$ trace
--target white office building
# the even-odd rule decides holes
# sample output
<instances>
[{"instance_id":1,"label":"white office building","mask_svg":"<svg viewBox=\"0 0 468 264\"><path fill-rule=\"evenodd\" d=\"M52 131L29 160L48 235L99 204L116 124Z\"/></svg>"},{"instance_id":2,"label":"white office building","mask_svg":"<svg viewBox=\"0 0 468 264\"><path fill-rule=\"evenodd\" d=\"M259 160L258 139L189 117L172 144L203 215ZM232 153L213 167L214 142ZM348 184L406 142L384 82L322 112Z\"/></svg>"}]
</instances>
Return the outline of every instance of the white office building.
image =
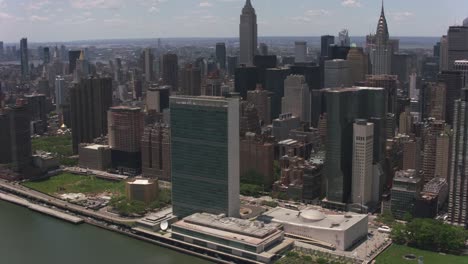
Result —
<instances>
[{"instance_id":1,"label":"white office building","mask_svg":"<svg viewBox=\"0 0 468 264\"><path fill-rule=\"evenodd\" d=\"M364 206L372 201L373 171L373 155L374 133L374 124L369 122L366 120L356 120L353 126L353 142L352 189L352 203Z\"/></svg>"},{"instance_id":2,"label":"white office building","mask_svg":"<svg viewBox=\"0 0 468 264\"><path fill-rule=\"evenodd\" d=\"M311 112L311 93L305 79L304 75L289 75L284 82L284 96L282 99L282 113L290 113L294 116L299 117L302 122L310 122Z\"/></svg>"}]
</instances>

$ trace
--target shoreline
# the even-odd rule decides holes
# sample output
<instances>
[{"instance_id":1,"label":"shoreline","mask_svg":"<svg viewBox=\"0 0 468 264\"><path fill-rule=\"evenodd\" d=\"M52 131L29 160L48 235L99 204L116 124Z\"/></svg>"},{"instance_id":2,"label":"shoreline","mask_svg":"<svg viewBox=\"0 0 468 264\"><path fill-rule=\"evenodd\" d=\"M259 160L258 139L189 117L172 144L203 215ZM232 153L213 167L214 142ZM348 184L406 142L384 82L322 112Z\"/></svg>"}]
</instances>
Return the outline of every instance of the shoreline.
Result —
<instances>
[{"instance_id":1,"label":"shoreline","mask_svg":"<svg viewBox=\"0 0 468 264\"><path fill-rule=\"evenodd\" d=\"M162 236L150 235L135 231L124 222L120 222L106 217L94 211L88 210L61 200L61 204L54 200L60 200L50 196L50 198L40 197L34 194L35 191L24 187L18 188L13 184L0 180L0 200L28 208L34 211L62 220L73 223L66 218L73 217L80 219L82 224L83 222L97 227L149 243L202 259L215 263L233 263L233 261L244 263L261 263L259 262L250 260L209 249L186 243L185 242ZM42 203L54 207L52 208L36 204ZM32 209L27 205L35 205L34 208L39 210Z\"/></svg>"}]
</instances>

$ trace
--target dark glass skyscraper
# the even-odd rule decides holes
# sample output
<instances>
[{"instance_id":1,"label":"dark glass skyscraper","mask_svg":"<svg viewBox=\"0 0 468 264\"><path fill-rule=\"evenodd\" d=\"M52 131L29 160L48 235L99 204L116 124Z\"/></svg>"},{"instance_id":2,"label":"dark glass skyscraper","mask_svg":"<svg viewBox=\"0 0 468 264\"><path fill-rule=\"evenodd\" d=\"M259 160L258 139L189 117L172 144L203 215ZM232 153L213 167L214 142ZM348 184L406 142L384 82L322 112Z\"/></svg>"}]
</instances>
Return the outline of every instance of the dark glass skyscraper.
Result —
<instances>
[{"instance_id":1,"label":"dark glass skyscraper","mask_svg":"<svg viewBox=\"0 0 468 264\"><path fill-rule=\"evenodd\" d=\"M374 124L374 163L381 161L385 143L385 124L379 120L385 120L386 115L385 100L385 90L381 88L355 87L331 90L327 88L326 93L327 115L327 142L326 146L327 150L325 167L325 171L328 182L327 187L327 200L332 203L343 204L350 202L352 174L353 126L356 119L365 118Z\"/></svg>"},{"instance_id":2,"label":"dark glass skyscraper","mask_svg":"<svg viewBox=\"0 0 468 264\"><path fill-rule=\"evenodd\" d=\"M172 193L173 213L180 218L199 212L204 212L237 217L239 213L239 172L240 168L239 145L239 99L235 98L226 99L219 97L187 97L177 96L170 99L172 160Z\"/></svg>"},{"instance_id":3,"label":"dark glass skyscraper","mask_svg":"<svg viewBox=\"0 0 468 264\"><path fill-rule=\"evenodd\" d=\"M329 57L329 51L330 45L333 45L335 41L335 37L330 35L323 35L325 36L321 36L321 57Z\"/></svg>"},{"instance_id":4,"label":"dark glass skyscraper","mask_svg":"<svg viewBox=\"0 0 468 264\"><path fill-rule=\"evenodd\" d=\"M30 72L29 69L29 60L28 47L27 38L22 38L20 42L20 52L21 66L21 70L22 78L24 79L28 79L29 77Z\"/></svg>"},{"instance_id":5,"label":"dark glass skyscraper","mask_svg":"<svg viewBox=\"0 0 468 264\"><path fill-rule=\"evenodd\" d=\"M71 50L68 52L69 64L69 74L73 74L76 68L78 58L79 60L81 53L81 51L79 50Z\"/></svg>"},{"instance_id":6,"label":"dark glass skyscraper","mask_svg":"<svg viewBox=\"0 0 468 264\"><path fill-rule=\"evenodd\" d=\"M219 65L220 69L225 70L226 68L226 44L221 42L216 44L216 58L217 62Z\"/></svg>"},{"instance_id":7,"label":"dark glass skyscraper","mask_svg":"<svg viewBox=\"0 0 468 264\"><path fill-rule=\"evenodd\" d=\"M178 74L179 70L178 65L178 56L175 54L169 53L163 55L163 64L162 77L164 85L169 85L172 87L172 91L178 91Z\"/></svg>"},{"instance_id":8,"label":"dark glass skyscraper","mask_svg":"<svg viewBox=\"0 0 468 264\"><path fill-rule=\"evenodd\" d=\"M78 145L81 143L92 143L95 138L105 135L107 135L108 128L107 119L107 111L112 105L112 78L98 78L92 77L87 79L83 79L72 88L70 90L71 112L71 121L73 148L73 153L78 153Z\"/></svg>"}]
</instances>

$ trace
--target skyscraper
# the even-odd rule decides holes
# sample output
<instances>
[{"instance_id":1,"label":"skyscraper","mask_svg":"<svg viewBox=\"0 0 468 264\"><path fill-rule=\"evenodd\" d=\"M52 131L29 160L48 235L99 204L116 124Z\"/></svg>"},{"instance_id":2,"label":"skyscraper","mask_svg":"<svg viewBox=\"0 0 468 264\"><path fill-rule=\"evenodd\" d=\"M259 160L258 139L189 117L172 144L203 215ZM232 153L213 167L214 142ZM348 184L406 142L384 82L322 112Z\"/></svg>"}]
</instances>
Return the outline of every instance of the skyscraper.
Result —
<instances>
[{"instance_id":1,"label":"skyscraper","mask_svg":"<svg viewBox=\"0 0 468 264\"><path fill-rule=\"evenodd\" d=\"M349 31L346 29L344 29L340 31L338 35L338 45L344 47L350 47L351 44L349 35Z\"/></svg>"},{"instance_id":2,"label":"skyscraper","mask_svg":"<svg viewBox=\"0 0 468 264\"><path fill-rule=\"evenodd\" d=\"M112 162L114 168L120 168L134 172L135 171L139 172L141 168L141 139L144 127L144 117L140 107L116 106L118 107L112 107L107 111L108 129L108 139L111 150Z\"/></svg>"},{"instance_id":3,"label":"skyscraper","mask_svg":"<svg viewBox=\"0 0 468 264\"><path fill-rule=\"evenodd\" d=\"M20 172L30 165L32 152L31 147L31 142L30 113L26 107L22 106L14 106L16 107L6 108L4 111L0 112L0 136L0 142L1 146L0 151L0 163L6 163L11 164L14 171Z\"/></svg>"},{"instance_id":4,"label":"skyscraper","mask_svg":"<svg viewBox=\"0 0 468 264\"><path fill-rule=\"evenodd\" d=\"M78 58L79 59L81 55L81 51L79 50L71 50L68 52L69 64L69 74L73 74L75 71L77 63Z\"/></svg>"},{"instance_id":5,"label":"skyscraper","mask_svg":"<svg viewBox=\"0 0 468 264\"><path fill-rule=\"evenodd\" d=\"M329 60L325 61L324 75L324 88L333 88L346 87L352 85L351 80L351 74L349 62L346 60L337 59L333 60Z\"/></svg>"},{"instance_id":6,"label":"skyscraper","mask_svg":"<svg viewBox=\"0 0 468 264\"><path fill-rule=\"evenodd\" d=\"M107 135L107 111L112 105L112 79L108 78L101 78L91 77L86 79L83 79L70 90L72 139L73 143L73 149L74 153L78 153L78 145L81 143L92 143L95 138L105 135Z\"/></svg>"},{"instance_id":7,"label":"skyscraper","mask_svg":"<svg viewBox=\"0 0 468 264\"><path fill-rule=\"evenodd\" d=\"M68 94L68 90L66 86L65 80L62 76L58 75L55 80L55 98L56 110L57 112L61 112L61 106L65 104L66 103L66 99Z\"/></svg>"},{"instance_id":8,"label":"skyscraper","mask_svg":"<svg viewBox=\"0 0 468 264\"><path fill-rule=\"evenodd\" d=\"M156 124L146 127L143 134L141 141L142 165L142 173L144 177L155 178L165 181L171 181L171 149L170 128L167 124L161 123L156 123Z\"/></svg>"},{"instance_id":9,"label":"skyscraper","mask_svg":"<svg viewBox=\"0 0 468 264\"><path fill-rule=\"evenodd\" d=\"M239 102L239 98L201 97L188 97L176 96L170 98L172 159L172 192L173 214L179 217L184 217L197 212L206 212L216 214L224 214L235 217L239 215L239 177L240 171Z\"/></svg>"},{"instance_id":10,"label":"skyscraper","mask_svg":"<svg viewBox=\"0 0 468 264\"><path fill-rule=\"evenodd\" d=\"M330 45L334 44L335 40L335 37L330 35L323 35L325 36L321 36L321 57L329 57L329 53Z\"/></svg>"},{"instance_id":11,"label":"skyscraper","mask_svg":"<svg viewBox=\"0 0 468 264\"><path fill-rule=\"evenodd\" d=\"M327 135L325 173L328 182L327 187L327 203L340 207L351 201L353 152L353 124L356 119L362 118L374 123L374 131L373 164L377 164L383 160L383 154L385 143L385 126L384 124L386 116L385 99L385 90L381 88L357 87L352 88L326 89L327 121ZM384 180L374 176L374 184L382 188Z\"/></svg>"},{"instance_id":12,"label":"skyscraper","mask_svg":"<svg viewBox=\"0 0 468 264\"><path fill-rule=\"evenodd\" d=\"M181 88L185 95L197 96L201 95L201 86L202 80L201 73L200 69L195 67L191 64L187 64L185 67L180 70Z\"/></svg>"},{"instance_id":13,"label":"skyscraper","mask_svg":"<svg viewBox=\"0 0 468 264\"><path fill-rule=\"evenodd\" d=\"M263 89L261 86L257 86L257 89L253 91L248 91L247 97L247 101L252 104L254 105L258 112L259 120L259 121L263 123L263 125L267 125L271 124L271 101L270 92Z\"/></svg>"},{"instance_id":14,"label":"skyscraper","mask_svg":"<svg viewBox=\"0 0 468 264\"><path fill-rule=\"evenodd\" d=\"M454 101L453 135L453 143L451 149L451 161L449 183L449 193L448 210L449 220L451 223L466 227L468 224L468 180L466 172L468 165L466 154L468 150L468 141L466 136L466 132L468 129L468 124L467 120L468 114L468 89L464 89L463 92L462 99Z\"/></svg>"},{"instance_id":15,"label":"skyscraper","mask_svg":"<svg viewBox=\"0 0 468 264\"><path fill-rule=\"evenodd\" d=\"M440 71L445 71L449 70L448 64L448 37L445 35L441 37L440 44L440 60L439 58Z\"/></svg>"},{"instance_id":16,"label":"skyscraper","mask_svg":"<svg viewBox=\"0 0 468 264\"><path fill-rule=\"evenodd\" d=\"M448 69L452 71L455 67L454 63L457 60L461 60L468 59L468 25L464 26L453 26L449 28L447 36L448 42Z\"/></svg>"},{"instance_id":17,"label":"skyscraper","mask_svg":"<svg viewBox=\"0 0 468 264\"><path fill-rule=\"evenodd\" d=\"M169 85L172 87L172 91L178 91L178 74L179 70L178 65L178 57L177 55L172 53L168 53L163 55L163 66L162 77L164 85Z\"/></svg>"},{"instance_id":18,"label":"skyscraper","mask_svg":"<svg viewBox=\"0 0 468 264\"><path fill-rule=\"evenodd\" d=\"M249 66L253 66L253 60L254 56L257 52L257 19L256 15L255 10L252 5L250 0L246 0L245 6L243 7L241 16L240 17L240 64L245 64Z\"/></svg>"},{"instance_id":19,"label":"skyscraper","mask_svg":"<svg viewBox=\"0 0 468 264\"><path fill-rule=\"evenodd\" d=\"M463 89L463 74L458 71L442 71L438 77L438 81L445 83L446 87L446 104L445 102L446 109L445 114L446 112L446 120L447 124L452 125L453 123L454 101L460 98L462 87Z\"/></svg>"},{"instance_id":20,"label":"skyscraper","mask_svg":"<svg viewBox=\"0 0 468 264\"><path fill-rule=\"evenodd\" d=\"M50 61L50 51L49 47L45 47L43 50L43 60L44 64L48 64Z\"/></svg>"},{"instance_id":21,"label":"skyscraper","mask_svg":"<svg viewBox=\"0 0 468 264\"><path fill-rule=\"evenodd\" d=\"M350 83L354 85L356 83L364 80L366 75L368 72L368 56L364 54L363 50L362 48L352 47L349 52L347 58L348 63L350 68Z\"/></svg>"},{"instance_id":22,"label":"skyscraper","mask_svg":"<svg viewBox=\"0 0 468 264\"><path fill-rule=\"evenodd\" d=\"M216 58L217 62L219 65L220 69L225 70L226 68L226 46L224 42L221 42L216 44Z\"/></svg>"},{"instance_id":23,"label":"skyscraper","mask_svg":"<svg viewBox=\"0 0 468 264\"><path fill-rule=\"evenodd\" d=\"M295 44L295 63L304 63L306 62L307 52L307 42L303 41L296 41Z\"/></svg>"},{"instance_id":24,"label":"skyscraper","mask_svg":"<svg viewBox=\"0 0 468 264\"><path fill-rule=\"evenodd\" d=\"M310 123L311 107L310 105L311 101L311 94L309 88L307 84L304 76L300 75L289 75L284 82L284 96L282 99L282 113L284 114L289 113L297 117L299 117L302 122L306 122Z\"/></svg>"},{"instance_id":25,"label":"skyscraper","mask_svg":"<svg viewBox=\"0 0 468 264\"><path fill-rule=\"evenodd\" d=\"M370 54L371 63L372 69L372 74L376 75L387 74L391 74L391 60L393 52L392 47L389 42L389 34L388 27L385 15L383 3L382 4L381 14L378 22L376 34L374 38L374 42L371 47Z\"/></svg>"},{"instance_id":26,"label":"skyscraper","mask_svg":"<svg viewBox=\"0 0 468 264\"><path fill-rule=\"evenodd\" d=\"M150 48L145 48L142 55L143 68L145 76L145 81L149 83L153 81L154 79L154 70L153 66L154 62L154 56Z\"/></svg>"},{"instance_id":27,"label":"skyscraper","mask_svg":"<svg viewBox=\"0 0 468 264\"><path fill-rule=\"evenodd\" d=\"M467 59L461 60L456 60L454 63L454 70L462 73L464 81L463 84L463 88L468 88L468 57Z\"/></svg>"},{"instance_id":28,"label":"skyscraper","mask_svg":"<svg viewBox=\"0 0 468 264\"><path fill-rule=\"evenodd\" d=\"M352 203L364 206L372 201L373 173L373 155L374 133L374 124L368 122L364 119L358 119L353 125L353 150L352 195Z\"/></svg>"},{"instance_id":29,"label":"skyscraper","mask_svg":"<svg viewBox=\"0 0 468 264\"><path fill-rule=\"evenodd\" d=\"M30 72L29 67L29 60L28 47L27 38L22 38L20 42L20 50L21 66L21 70L22 78L24 79L28 79L29 77Z\"/></svg>"}]
</instances>

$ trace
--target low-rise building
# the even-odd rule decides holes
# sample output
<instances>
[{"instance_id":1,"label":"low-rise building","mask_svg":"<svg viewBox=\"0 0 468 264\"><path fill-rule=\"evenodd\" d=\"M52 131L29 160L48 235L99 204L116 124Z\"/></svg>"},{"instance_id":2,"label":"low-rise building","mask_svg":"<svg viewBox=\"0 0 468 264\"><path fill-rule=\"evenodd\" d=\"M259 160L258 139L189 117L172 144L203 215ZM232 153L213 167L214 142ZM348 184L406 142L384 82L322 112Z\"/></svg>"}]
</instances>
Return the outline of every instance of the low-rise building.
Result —
<instances>
[{"instance_id":1,"label":"low-rise building","mask_svg":"<svg viewBox=\"0 0 468 264\"><path fill-rule=\"evenodd\" d=\"M281 229L281 224L275 223L266 224L262 222L245 220L229 217L204 213L197 213L184 218L172 225L172 238L202 246L230 254L248 259L269 263L277 252L272 252L267 252L273 248L277 249L286 247L291 244L283 243L284 233ZM279 247L282 243L285 247Z\"/></svg>"},{"instance_id":2,"label":"low-rise building","mask_svg":"<svg viewBox=\"0 0 468 264\"><path fill-rule=\"evenodd\" d=\"M277 223L283 225L284 232L288 235L295 237L299 239L308 240L315 244L328 248L343 250L348 250L365 238L368 233L368 216L359 214L349 215L328 214L312 209L307 209L300 211L278 207L267 212L258 219L267 223Z\"/></svg>"},{"instance_id":3,"label":"low-rise building","mask_svg":"<svg viewBox=\"0 0 468 264\"><path fill-rule=\"evenodd\" d=\"M111 167L112 163L111 156L111 150L108 145L90 144L80 144L79 151L79 166L83 168L104 171Z\"/></svg>"},{"instance_id":4,"label":"low-rise building","mask_svg":"<svg viewBox=\"0 0 468 264\"><path fill-rule=\"evenodd\" d=\"M145 179L137 178L127 181L125 187L126 197L131 200L140 201L149 204L157 199L159 193L158 184L158 179Z\"/></svg>"},{"instance_id":5,"label":"low-rise building","mask_svg":"<svg viewBox=\"0 0 468 264\"><path fill-rule=\"evenodd\" d=\"M32 157L33 159L33 163L35 167L40 169L40 171L44 173L45 172L59 168L60 164L59 163L58 158L51 153L40 151L36 152Z\"/></svg>"}]
</instances>

